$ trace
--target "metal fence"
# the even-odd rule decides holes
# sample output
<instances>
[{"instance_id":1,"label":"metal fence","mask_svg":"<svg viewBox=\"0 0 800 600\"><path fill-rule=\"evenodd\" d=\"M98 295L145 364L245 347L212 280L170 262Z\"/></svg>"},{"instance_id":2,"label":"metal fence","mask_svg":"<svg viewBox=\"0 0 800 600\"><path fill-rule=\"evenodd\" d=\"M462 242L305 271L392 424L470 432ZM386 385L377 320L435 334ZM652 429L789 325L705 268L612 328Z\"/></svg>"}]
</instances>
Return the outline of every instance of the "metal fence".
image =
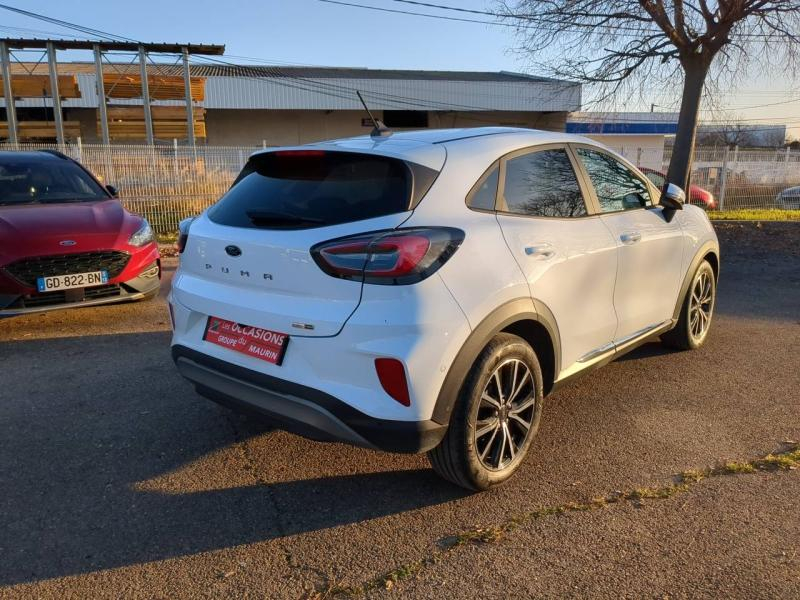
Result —
<instances>
[{"instance_id":1,"label":"metal fence","mask_svg":"<svg viewBox=\"0 0 800 600\"><path fill-rule=\"evenodd\" d=\"M800 209L800 190L794 190L787 193L782 192L796 186L800 186L800 151L787 148L772 149L712 148L700 147L695 149L691 178L691 183L712 193L717 201L719 210L750 209L754 208L771 209ZM625 156L637 165L652 168L661 165L662 172L667 172L671 155L671 147L660 150L647 149L638 151L635 156Z\"/></svg>"},{"instance_id":2,"label":"metal fence","mask_svg":"<svg viewBox=\"0 0 800 600\"><path fill-rule=\"evenodd\" d=\"M175 232L178 222L185 217L197 214L217 200L228 188L245 163L249 155L262 147L200 146L194 148L176 145L109 145L76 143L60 146L53 144L17 144L12 148L22 150L57 149L80 161L103 182L117 187L122 203L129 209L146 217L160 234ZM793 186L800 186L800 150L779 149L696 148L691 182L713 193L721 210L745 208L800 208L800 190L780 196L781 192ZM629 159L640 166L659 167L666 172L669 163L670 148L637 150ZM11 149L10 144L3 144L0 148Z\"/></svg>"},{"instance_id":3,"label":"metal fence","mask_svg":"<svg viewBox=\"0 0 800 600\"><path fill-rule=\"evenodd\" d=\"M121 202L130 210L146 217L158 233L175 232L179 221L188 216L196 215L217 200L229 187L245 163L249 155L262 147L199 146L195 148L175 145L110 145L77 143L60 146L53 144L18 144L13 148L21 150L58 150L78 160L104 183L113 185L118 189ZM2 145L2 149L10 149L11 145Z\"/></svg>"}]
</instances>

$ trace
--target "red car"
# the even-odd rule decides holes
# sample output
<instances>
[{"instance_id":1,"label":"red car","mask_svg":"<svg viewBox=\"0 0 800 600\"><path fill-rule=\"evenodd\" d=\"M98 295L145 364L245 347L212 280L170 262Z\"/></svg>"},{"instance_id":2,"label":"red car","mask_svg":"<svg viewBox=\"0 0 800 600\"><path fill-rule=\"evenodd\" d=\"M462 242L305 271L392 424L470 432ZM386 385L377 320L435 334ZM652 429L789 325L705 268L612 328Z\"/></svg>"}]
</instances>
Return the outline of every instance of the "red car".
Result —
<instances>
[{"instance_id":1,"label":"red car","mask_svg":"<svg viewBox=\"0 0 800 600\"><path fill-rule=\"evenodd\" d=\"M0 152L0 317L41 311L151 298L159 292L161 274L160 255L151 227L145 219L127 212L115 198L116 192L111 186L105 187L77 162L58 152Z\"/></svg>"},{"instance_id":2,"label":"red car","mask_svg":"<svg viewBox=\"0 0 800 600\"><path fill-rule=\"evenodd\" d=\"M706 210L715 210L717 207L717 202L712 193L694 184L690 184L689 199L689 203L697 205L702 207ZM657 188L662 189L666 180L665 174L650 168L642 167L640 169Z\"/></svg>"}]
</instances>

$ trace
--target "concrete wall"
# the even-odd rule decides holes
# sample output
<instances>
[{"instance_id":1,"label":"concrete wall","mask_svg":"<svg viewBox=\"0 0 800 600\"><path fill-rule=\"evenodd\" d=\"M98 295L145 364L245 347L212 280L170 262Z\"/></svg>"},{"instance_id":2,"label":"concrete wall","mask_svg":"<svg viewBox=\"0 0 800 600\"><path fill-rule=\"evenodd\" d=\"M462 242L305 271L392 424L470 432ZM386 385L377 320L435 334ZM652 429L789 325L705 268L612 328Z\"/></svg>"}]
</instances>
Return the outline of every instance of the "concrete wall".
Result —
<instances>
[{"instance_id":1,"label":"concrete wall","mask_svg":"<svg viewBox=\"0 0 800 600\"><path fill-rule=\"evenodd\" d=\"M368 134L372 126L363 126L362 121L366 116L364 111L272 110L260 109L208 109L205 116L207 135L206 144L218 146L260 146L265 141L268 146L301 144L329 139ZM567 113L559 112L549 113L498 111L494 112L429 112L428 123L430 128L449 128L491 126L516 126L564 132ZM97 110L90 108L68 108L64 110L66 120L80 121L82 143L100 143L100 136L97 131ZM133 144L144 143L144 140L119 140L115 143ZM382 118L382 111L375 111L377 117ZM178 140L182 145L186 140Z\"/></svg>"},{"instance_id":2,"label":"concrete wall","mask_svg":"<svg viewBox=\"0 0 800 600\"><path fill-rule=\"evenodd\" d=\"M80 121L81 139L83 143L101 143L101 137L97 132L97 125L98 119L97 114L97 110L92 108L64 108L64 120Z\"/></svg>"},{"instance_id":3,"label":"concrete wall","mask_svg":"<svg viewBox=\"0 0 800 600\"><path fill-rule=\"evenodd\" d=\"M267 145L291 145L351 136L368 134L371 127L362 125L362 119L367 116L364 111L347 111L208 109L206 115L207 141L208 145L235 145L256 146L265 141ZM430 128L470 127L493 125L518 126L564 131L567 113L499 112L430 112L428 121ZM381 119L381 111L377 111L377 117Z\"/></svg>"},{"instance_id":4,"label":"concrete wall","mask_svg":"<svg viewBox=\"0 0 800 600\"><path fill-rule=\"evenodd\" d=\"M626 157L630 161L638 166L661 170L663 165L665 135L661 134L640 135L634 134L611 134L603 135L590 134L586 136L603 144Z\"/></svg>"}]
</instances>

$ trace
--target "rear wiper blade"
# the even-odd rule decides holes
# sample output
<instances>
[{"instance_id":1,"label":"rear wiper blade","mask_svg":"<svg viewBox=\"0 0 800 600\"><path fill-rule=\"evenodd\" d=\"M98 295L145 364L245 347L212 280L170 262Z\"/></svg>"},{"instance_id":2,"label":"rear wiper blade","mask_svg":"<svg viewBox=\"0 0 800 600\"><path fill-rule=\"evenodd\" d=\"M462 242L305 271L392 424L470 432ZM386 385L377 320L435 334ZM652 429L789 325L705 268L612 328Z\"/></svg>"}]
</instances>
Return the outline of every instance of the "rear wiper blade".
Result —
<instances>
[{"instance_id":1,"label":"rear wiper blade","mask_svg":"<svg viewBox=\"0 0 800 600\"><path fill-rule=\"evenodd\" d=\"M266 225L270 224L281 225L293 225L306 223L319 224L324 224L324 220L311 217L307 217L271 211L266 211L252 210L245 212L249 219L256 225Z\"/></svg>"}]
</instances>

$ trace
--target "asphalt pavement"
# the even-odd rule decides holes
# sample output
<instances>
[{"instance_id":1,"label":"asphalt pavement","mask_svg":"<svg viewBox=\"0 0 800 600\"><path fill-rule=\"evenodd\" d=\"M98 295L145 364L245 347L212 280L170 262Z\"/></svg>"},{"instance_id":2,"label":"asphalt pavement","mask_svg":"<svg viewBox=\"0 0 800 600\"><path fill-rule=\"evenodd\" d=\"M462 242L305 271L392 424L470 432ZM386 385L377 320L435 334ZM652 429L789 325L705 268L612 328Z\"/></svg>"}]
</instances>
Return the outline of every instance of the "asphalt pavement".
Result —
<instances>
[{"instance_id":1,"label":"asphalt pavement","mask_svg":"<svg viewBox=\"0 0 800 600\"><path fill-rule=\"evenodd\" d=\"M232 413L198 396L177 374L169 355L169 324L164 298L176 261L168 258L163 295L151 302L64 311L0 320L0 597L256 597L287 598L366 594L375 597L685 597L800 598L800 470L733 474L711 477L673 495L637 501L625 500L592 510L569 509L597 498L642 489L668 489L682 471L762 457L800 438L800 223L774 226L720 226L723 262L716 316L707 345L693 353L671 352L651 343L547 398L540 432L525 466L506 486L472 495L435 477L424 456L395 455L306 440ZM488 534L526 514L538 514L497 536Z\"/></svg>"}]
</instances>

